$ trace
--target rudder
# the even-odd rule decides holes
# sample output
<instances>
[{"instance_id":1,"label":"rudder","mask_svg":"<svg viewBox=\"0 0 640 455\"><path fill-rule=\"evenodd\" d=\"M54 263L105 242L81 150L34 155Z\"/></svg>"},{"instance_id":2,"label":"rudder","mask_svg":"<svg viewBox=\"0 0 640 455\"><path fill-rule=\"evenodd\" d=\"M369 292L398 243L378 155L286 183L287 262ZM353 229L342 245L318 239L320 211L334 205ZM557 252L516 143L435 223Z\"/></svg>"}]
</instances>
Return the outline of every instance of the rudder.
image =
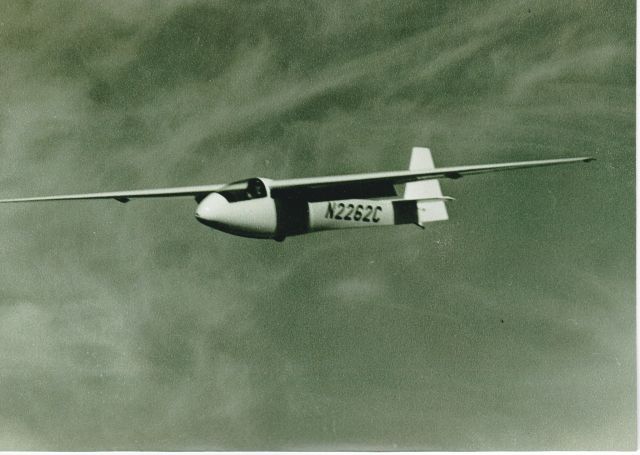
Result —
<instances>
[{"instance_id":1,"label":"rudder","mask_svg":"<svg viewBox=\"0 0 640 455\"><path fill-rule=\"evenodd\" d=\"M443 197L439 181L436 179L406 183L404 194L404 199L409 199L418 200L417 205L417 211L418 223L421 227L424 223L430 222L448 220L448 213L444 201L420 201L420 199L439 198ZM427 170L435 168L432 156L429 148L419 147L413 147L411 156L409 170Z\"/></svg>"}]
</instances>

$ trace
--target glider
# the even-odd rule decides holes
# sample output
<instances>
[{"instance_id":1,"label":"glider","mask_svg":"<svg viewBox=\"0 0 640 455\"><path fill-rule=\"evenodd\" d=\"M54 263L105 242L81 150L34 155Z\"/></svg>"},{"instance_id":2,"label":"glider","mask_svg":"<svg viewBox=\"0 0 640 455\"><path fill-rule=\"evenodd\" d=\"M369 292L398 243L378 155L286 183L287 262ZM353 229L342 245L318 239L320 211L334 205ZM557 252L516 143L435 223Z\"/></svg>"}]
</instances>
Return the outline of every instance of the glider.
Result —
<instances>
[{"instance_id":1,"label":"glider","mask_svg":"<svg viewBox=\"0 0 640 455\"><path fill-rule=\"evenodd\" d=\"M412 223L424 228L425 223L449 219L445 204L453 198L442 195L438 179L455 179L468 175L515 169L593 161L592 157L567 158L482 165L473 165L435 168L429 148L413 147L409 170L280 180L252 178L234 183L184 187L8 199L1 199L0 203L96 199L113 199L125 203L132 199L141 198L191 196L198 204L195 216L201 223L218 230L239 236L282 241L285 237L326 230L408 224ZM403 196L399 198L395 186L406 183Z\"/></svg>"}]
</instances>

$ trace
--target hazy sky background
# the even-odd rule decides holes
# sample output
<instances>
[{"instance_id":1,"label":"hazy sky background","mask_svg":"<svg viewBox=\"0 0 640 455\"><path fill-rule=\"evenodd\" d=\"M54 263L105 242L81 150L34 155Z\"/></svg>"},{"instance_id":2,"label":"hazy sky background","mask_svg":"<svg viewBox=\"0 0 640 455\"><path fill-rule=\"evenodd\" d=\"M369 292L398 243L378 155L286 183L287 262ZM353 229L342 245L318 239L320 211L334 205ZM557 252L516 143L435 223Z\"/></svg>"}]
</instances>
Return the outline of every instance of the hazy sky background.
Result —
<instances>
[{"instance_id":1,"label":"hazy sky background","mask_svg":"<svg viewBox=\"0 0 640 455\"><path fill-rule=\"evenodd\" d=\"M449 205L450 222L429 225L322 233L288 239L283 243L239 238L208 229L194 220L195 201L188 199L48 203L0 206L0 449L98 450L275 449L629 449L635 446L635 337L634 3L602 1L371 1L211 2L130 0L126 1L4 1L0 7L0 197L10 197L219 183L254 176L280 178L405 169L412 146L428 146L441 166L591 155L595 163L469 177L442 183L444 193L458 199Z\"/></svg>"}]
</instances>

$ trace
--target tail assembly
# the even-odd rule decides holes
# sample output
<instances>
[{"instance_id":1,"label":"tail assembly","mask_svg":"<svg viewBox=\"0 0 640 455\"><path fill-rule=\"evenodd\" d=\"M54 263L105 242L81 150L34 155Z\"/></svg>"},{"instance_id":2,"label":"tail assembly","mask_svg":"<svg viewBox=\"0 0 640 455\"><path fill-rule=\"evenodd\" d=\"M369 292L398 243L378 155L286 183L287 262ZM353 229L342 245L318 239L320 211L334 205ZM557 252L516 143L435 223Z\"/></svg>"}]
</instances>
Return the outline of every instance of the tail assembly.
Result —
<instances>
[{"instance_id":1,"label":"tail assembly","mask_svg":"<svg viewBox=\"0 0 640 455\"><path fill-rule=\"evenodd\" d=\"M448 215L446 206L444 201L451 198L443 197L439 181L435 179L412 182L406 184L404 194L404 199L409 200L417 200L416 206L417 212L417 225L424 228L424 223L437 221L448 220ZM428 148L414 147L412 151L409 170L429 170L435 168L431 153Z\"/></svg>"}]
</instances>

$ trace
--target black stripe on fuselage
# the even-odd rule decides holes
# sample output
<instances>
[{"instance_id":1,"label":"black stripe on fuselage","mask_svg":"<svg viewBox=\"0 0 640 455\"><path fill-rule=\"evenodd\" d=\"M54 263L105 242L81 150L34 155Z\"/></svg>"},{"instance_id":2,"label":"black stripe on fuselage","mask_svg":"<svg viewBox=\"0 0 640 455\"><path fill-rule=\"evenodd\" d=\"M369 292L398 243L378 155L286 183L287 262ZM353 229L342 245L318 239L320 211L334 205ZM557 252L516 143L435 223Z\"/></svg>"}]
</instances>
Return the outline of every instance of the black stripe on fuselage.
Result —
<instances>
[{"instance_id":1,"label":"black stripe on fuselage","mask_svg":"<svg viewBox=\"0 0 640 455\"><path fill-rule=\"evenodd\" d=\"M392 202L393 209L394 213L394 224L409 224L418 223L417 204L416 200L398 200Z\"/></svg>"},{"instance_id":2,"label":"black stripe on fuselage","mask_svg":"<svg viewBox=\"0 0 640 455\"><path fill-rule=\"evenodd\" d=\"M309 232L309 206L307 202L303 200L292 200L274 199L276 210L276 231L277 235L283 237L303 234Z\"/></svg>"}]
</instances>

